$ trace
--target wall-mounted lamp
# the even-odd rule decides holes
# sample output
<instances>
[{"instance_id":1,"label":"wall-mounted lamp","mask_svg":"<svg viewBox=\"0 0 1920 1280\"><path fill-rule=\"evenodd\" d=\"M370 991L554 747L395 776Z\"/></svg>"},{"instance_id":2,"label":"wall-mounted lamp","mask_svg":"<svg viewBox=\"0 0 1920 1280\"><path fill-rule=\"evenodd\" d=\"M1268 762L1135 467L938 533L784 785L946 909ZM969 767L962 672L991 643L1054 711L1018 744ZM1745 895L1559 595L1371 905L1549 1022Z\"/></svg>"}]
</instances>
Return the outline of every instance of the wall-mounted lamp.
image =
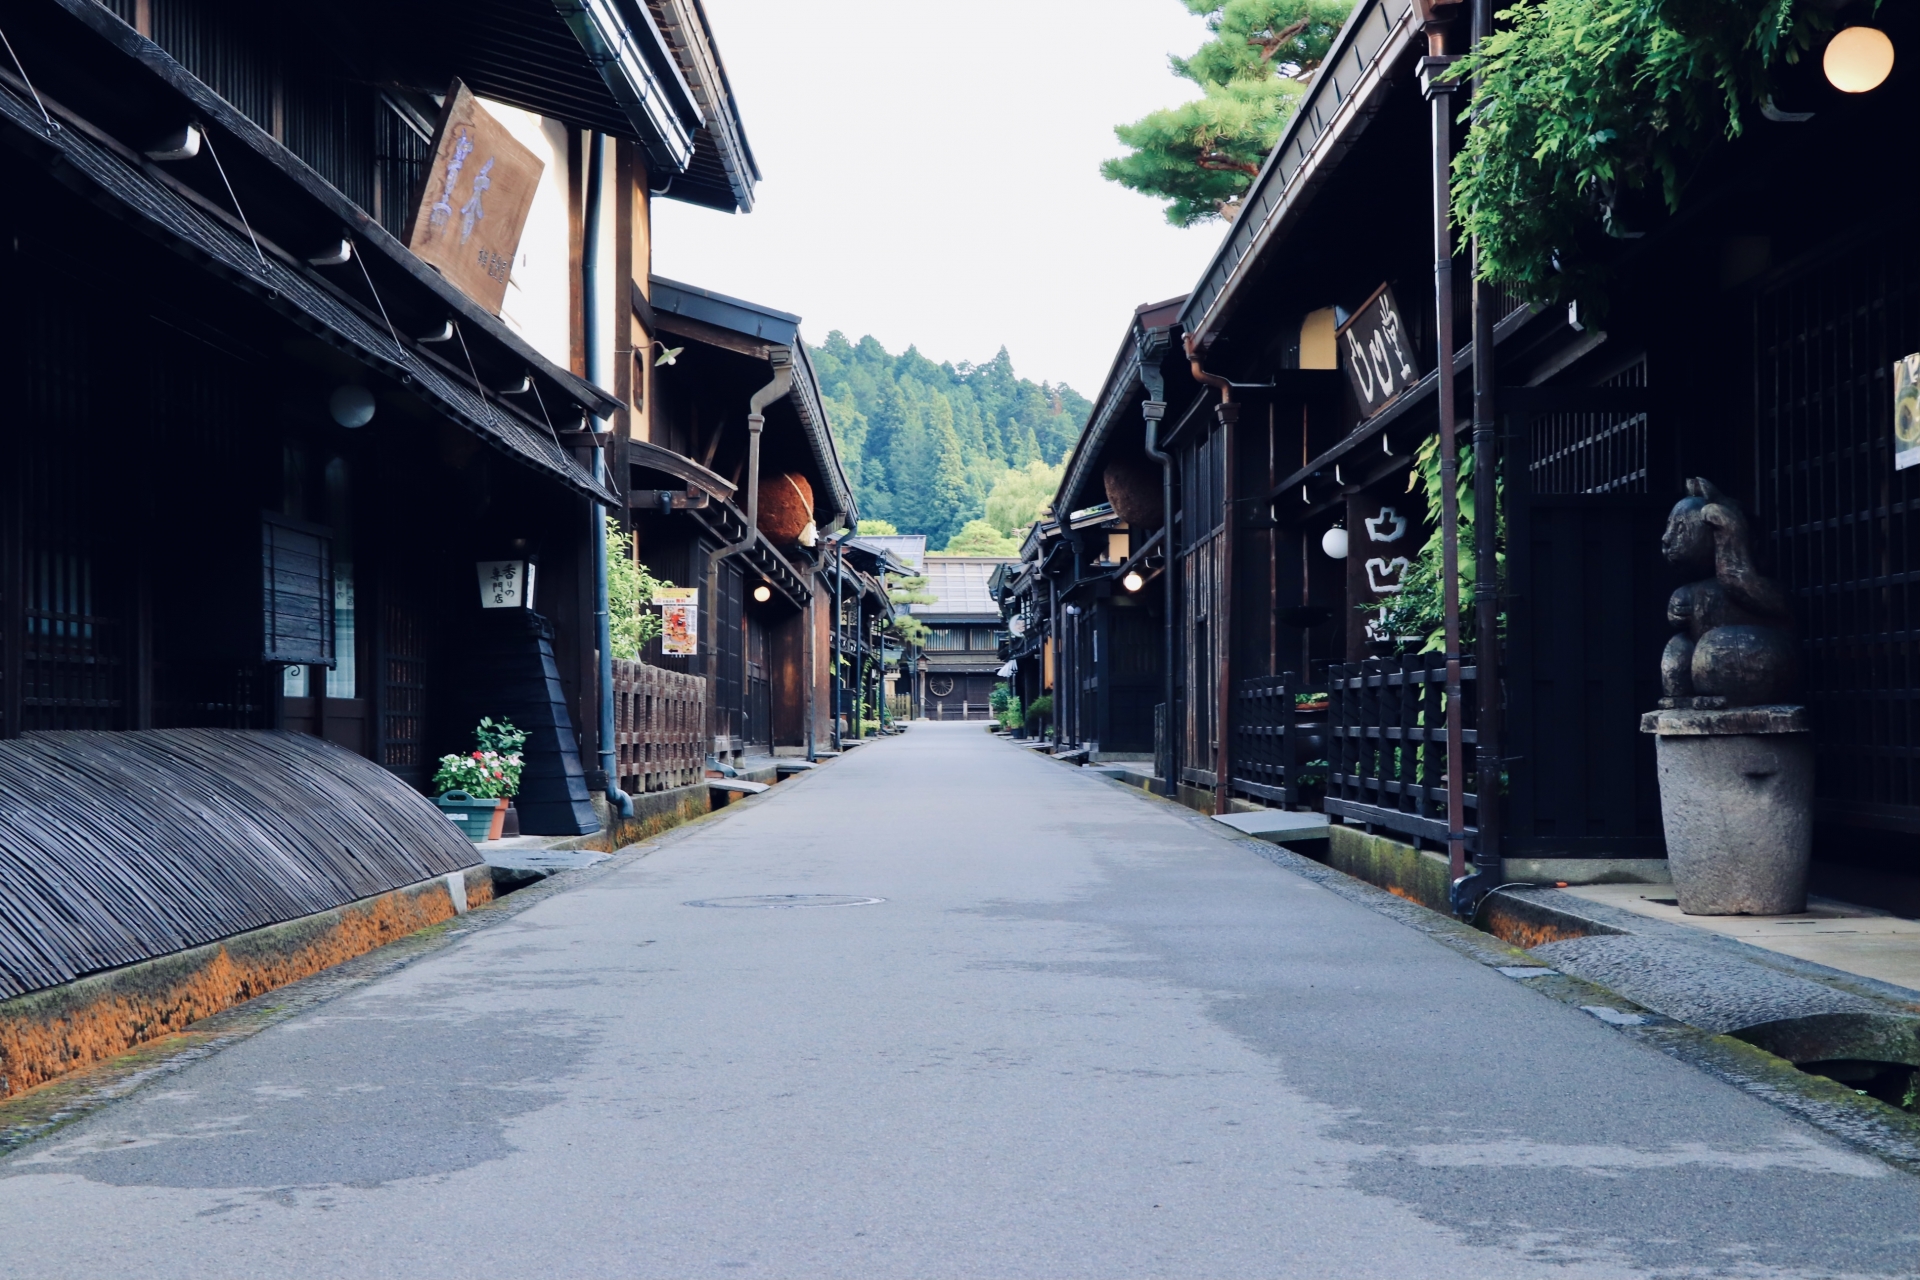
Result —
<instances>
[{"instance_id":1,"label":"wall-mounted lamp","mask_svg":"<svg viewBox=\"0 0 1920 1280\"><path fill-rule=\"evenodd\" d=\"M1831 38L1823 56L1823 70L1830 83L1843 92L1858 94L1874 90L1888 78L1894 62L1894 45L1885 33L1873 27L1851 26L1841 30Z\"/></svg>"},{"instance_id":2,"label":"wall-mounted lamp","mask_svg":"<svg viewBox=\"0 0 1920 1280\"><path fill-rule=\"evenodd\" d=\"M328 402L329 412L336 423L342 427L352 429L364 426L374 417L376 407L375 398L370 390L357 384L346 384L337 388L331 395Z\"/></svg>"},{"instance_id":3,"label":"wall-mounted lamp","mask_svg":"<svg viewBox=\"0 0 1920 1280\"><path fill-rule=\"evenodd\" d=\"M762 583L754 588L752 596L757 603L767 603L771 598L772 592L769 585Z\"/></svg>"},{"instance_id":4,"label":"wall-mounted lamp","mask_svg":"<svg viewBox=\"0 0 1920 1280\"><path fill-rule=\"evenodd\" d=\"M668 366L676 364L678 356L684 352L684 346L669 348L657 340L651 345L658 349L660 353L654 362L655 367Z\"/></svg>"},{"instance_id":5,"label":"wall-mounted lamp","mask_svg":"<svg viewBox=\"0 0 1920 1280\"><path fill-rule=\"evenodd\" d=\"M1343 560L1348 557L1349 547L1348 531L1337 525L1325 532L1321 540L1321 545L1324 553L1332 559Z\"/></svg>"},{"instance_id":6,"label":"wall-mounted lamp","mask_svg":"<svg viewBox=\"0 0 1920 1280\"><path fill-rule=\"evenodd\" d=\"M1122 578L1122 585L1130 593L1138 592L1145 585L1145 580L1138 570L1131 570Z\"/></svg>"},{"instance_id":7,"label":"wall-mounted lamp","mask_svg":"<svg viewBox=\"0 0 1920 1280\"><path fill-rule=\"evenodd\" d=\"M188 124L145 151L148 158L158 162L171 162L189 159L197 156L201 145L202 137L200 130L194 125Z\"/></svg>"}]
</instances>

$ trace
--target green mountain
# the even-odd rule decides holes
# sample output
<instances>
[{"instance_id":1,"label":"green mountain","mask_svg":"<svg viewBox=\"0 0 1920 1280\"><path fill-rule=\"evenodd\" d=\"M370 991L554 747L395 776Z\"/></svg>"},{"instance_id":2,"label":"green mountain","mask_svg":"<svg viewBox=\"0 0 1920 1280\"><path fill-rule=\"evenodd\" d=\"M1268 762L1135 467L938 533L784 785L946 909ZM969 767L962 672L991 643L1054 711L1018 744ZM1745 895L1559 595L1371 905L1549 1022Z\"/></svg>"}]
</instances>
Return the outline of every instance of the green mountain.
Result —
<instances>
[{"instance_id":1,"label":"green mountain","mask_svg":"<svg viewBox=\"0 0 1920 1280\"><path fill-rule=\"evenodd\" d=\"M904 532L926 534L929 547L941 548L968 522L984 515L988 494L1009 469L1023 469L1035 461L1058 465L1090 417L1091 402L1067 386L1016 378L1005 347L987 364L936 364L911 347L896 357L869 335L855 344L836 330L811 353L837 442L863 517L889 521Z\"/></svg>"}]
</instances>

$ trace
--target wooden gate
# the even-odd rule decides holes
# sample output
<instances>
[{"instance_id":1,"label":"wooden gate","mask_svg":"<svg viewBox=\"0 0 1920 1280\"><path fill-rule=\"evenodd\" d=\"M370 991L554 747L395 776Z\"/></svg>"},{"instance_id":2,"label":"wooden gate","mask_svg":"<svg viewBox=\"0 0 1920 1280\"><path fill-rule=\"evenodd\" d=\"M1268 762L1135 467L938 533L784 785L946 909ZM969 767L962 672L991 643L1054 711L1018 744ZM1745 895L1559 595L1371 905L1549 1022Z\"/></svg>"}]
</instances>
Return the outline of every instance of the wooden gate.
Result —
<instances>
[{"instance_id":1,"label":"wooden gate","mask_svg":"<svg viewBox=\"0 0 1920 1280\"><path fill-rule=\"evenodd\" d=\"M1658 549L1665 516L1675 498L1675 478L1653 431L1653 406L1642 363L1604 387L1502 390L1508 547L1506 657L1508 790L1501 850L1502 856L1656 858L1665 856L1651 736L1638 733L1639 718L1659 697L1659 658L1670 631L1664 618L1670 576Z\"/></svg>"}]
</instances>

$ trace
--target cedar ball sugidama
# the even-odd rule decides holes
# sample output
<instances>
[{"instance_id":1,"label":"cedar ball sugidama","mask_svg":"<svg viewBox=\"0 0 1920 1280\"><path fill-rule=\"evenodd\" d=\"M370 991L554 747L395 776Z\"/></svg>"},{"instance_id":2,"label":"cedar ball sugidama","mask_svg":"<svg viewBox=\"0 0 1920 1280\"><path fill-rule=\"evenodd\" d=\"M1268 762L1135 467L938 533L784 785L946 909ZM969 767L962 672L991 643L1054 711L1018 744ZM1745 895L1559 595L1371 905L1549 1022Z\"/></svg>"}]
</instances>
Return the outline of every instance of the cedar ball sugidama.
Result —
<instances>
[{"instance_id":1,"label":"cedar ball sugidama","mask_svg":"<svg viewBox=\"0 0 1920 1280\"><path fill-rule=\"evenodd\" d=\"M814 498L810 483L803 474L786 473L763 480L759 491L757 521L759 530L776 546L786 546L810 540L808 532L814 525Z\"/></svg>"}]
</instances>

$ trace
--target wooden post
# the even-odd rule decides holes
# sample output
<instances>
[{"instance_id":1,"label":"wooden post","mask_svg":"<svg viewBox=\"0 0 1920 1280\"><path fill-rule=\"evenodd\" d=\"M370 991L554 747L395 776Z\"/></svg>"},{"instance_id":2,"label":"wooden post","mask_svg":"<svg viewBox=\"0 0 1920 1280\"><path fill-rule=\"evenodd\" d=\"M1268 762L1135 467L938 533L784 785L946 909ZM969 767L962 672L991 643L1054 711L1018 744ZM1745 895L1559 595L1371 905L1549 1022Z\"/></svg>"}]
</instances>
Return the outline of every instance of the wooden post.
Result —
<instances>
[{"instance_id":1,"label":"wooden post","mask_svg":"<svg viewBox=\"0 0 1920 1280\"><path fill-rule=\"evenodd\" d=\"M1422 86L1431 103L1432 142L1431 146L1436 326L1437 407L1441 458L1443 594L1447 702L1445 715L1446 749L1447 839L1451 879L1465 875L1464 761L1459 613L1458 480L1458 451L1453 361L1454 351L1452 244L1449 221L1452 108L1453 83L1444 77L1454 60L1444 54L1444 36L1435 30L1431 35L1433 54L1421 61Z\"/></svg>"},{"instance_id":2,"label":"wooden post","mask_svg":"<svg viewBox=\"0 0 1920 1280\"><path fill-rule=\"evenodd\" d=\"M1233 599L1235 504L1235 431L1240 405L1225 398L1215 411L1221 428L1222 474L1222 518L1218 593L1215 612L1214 642L1218 648L1214 813L1225 814L1231 812L1233 671L1232 657L1234 632Z\"/></svg>"}]
</instances>

